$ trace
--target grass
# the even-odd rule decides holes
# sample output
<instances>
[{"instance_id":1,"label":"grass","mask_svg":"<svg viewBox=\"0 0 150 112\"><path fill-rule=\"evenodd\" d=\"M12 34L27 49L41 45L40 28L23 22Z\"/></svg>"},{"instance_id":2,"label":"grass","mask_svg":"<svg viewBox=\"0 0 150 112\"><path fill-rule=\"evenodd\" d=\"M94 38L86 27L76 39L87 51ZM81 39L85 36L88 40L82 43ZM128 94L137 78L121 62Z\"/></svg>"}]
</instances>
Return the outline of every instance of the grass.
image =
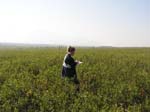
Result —
<instances>
[{"instance_id":1,"label":"grass","mask_svg":"<svg viewBox=\"0 0 150 112\"><path fill-rule=\"evenodd\" d=\"M18 49L0 49L0 108L1 112L127 112L150 112L150 48L78 48L76 54L74 58L84 62L84 64L77 66L78 78L80 81L80 93L75 93L75 87L67 81L62 79L60 75L61 73L62 63L64 56L66 52L64 48L26 48Z\"/></svg>"}]
</instances>

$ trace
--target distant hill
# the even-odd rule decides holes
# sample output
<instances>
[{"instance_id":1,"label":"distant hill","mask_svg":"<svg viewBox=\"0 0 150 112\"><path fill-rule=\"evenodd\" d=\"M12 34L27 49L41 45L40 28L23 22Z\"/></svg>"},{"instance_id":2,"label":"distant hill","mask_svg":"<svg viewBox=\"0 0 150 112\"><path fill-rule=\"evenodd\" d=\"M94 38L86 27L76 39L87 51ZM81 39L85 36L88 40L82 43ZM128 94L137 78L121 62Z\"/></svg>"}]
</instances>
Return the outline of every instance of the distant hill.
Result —
<instances>
[{"instance_id":1,"label":"distant hill","mask_svg":"<svg viewBox=\"0 0 150 112\"><path fill-rule=\"evenodd\" d=\"M3 48L31 48L29 47L36 48L50 47L54 47L65 48L68 46L66 45L62 45L48 44L34 44L20 43L6 43L0 42L0 46L1 50ZM150 48L148 47L122 47L108 46L77 46L75 47L82 48Z\"/></svg>"},{"instance_id":2,"label":"distant hill","mask_svg":"<svg viewBox=\"0 0 150 112\"><path fill-rule=\"evenodd\" d=\"M0 43L0 47L3 48L13 48L22 47L20 48L25 47L67 47L64 45L59 45L45 44L34 44L20 43ZM94 47L90 46L92 47L86 46L75 46L77 47L90 48L112 48L112 46L102 46Z\"/></svg>"},{"instance_id":3,"label":"distant hill","mask_svg":"<svg viewBox=\"0 0 150 112\"><path fill-rule=\"evenodd\" d=\"M19 43L0 43L0 47L3 48L7 48L14 47L12 48L17 47L51 47L55 45L43 44L33 44Z\"/></svg>"}]
</instances>

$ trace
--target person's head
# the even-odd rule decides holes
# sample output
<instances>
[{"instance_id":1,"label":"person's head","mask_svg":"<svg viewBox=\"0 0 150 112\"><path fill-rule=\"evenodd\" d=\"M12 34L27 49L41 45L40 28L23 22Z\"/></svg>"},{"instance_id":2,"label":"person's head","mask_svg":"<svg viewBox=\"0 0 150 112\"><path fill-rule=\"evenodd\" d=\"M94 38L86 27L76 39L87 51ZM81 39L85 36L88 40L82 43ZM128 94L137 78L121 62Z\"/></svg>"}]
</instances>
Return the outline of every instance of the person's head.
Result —
<instances>
[{"instance_id":1,"label":"person's head","mask_svg":"<svg viewBox=\"0 0 150 112\"><path fill-rule=\"evenodd\" d=\"M71 54L73 56L74 55L76 50L75 47L70 46L67 48L67 52Z\"/></svg>"}]
</instances>

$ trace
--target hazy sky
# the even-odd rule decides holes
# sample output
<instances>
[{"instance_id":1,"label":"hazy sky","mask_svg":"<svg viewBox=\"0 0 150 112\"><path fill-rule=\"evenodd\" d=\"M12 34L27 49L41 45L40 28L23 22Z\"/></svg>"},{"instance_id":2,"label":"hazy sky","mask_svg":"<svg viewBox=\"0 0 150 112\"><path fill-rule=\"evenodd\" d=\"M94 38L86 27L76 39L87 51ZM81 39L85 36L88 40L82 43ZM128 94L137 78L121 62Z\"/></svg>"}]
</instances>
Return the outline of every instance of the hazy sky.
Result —
<instances>
[{"instance_id":1,"label":"hazy sky","mask_svg":"<svg viewBox=\"0 0 150 112\"><path fill-rule=\"evenodd\" d=\"M92 45L99 46L103 45L112 46L150 46L150 0L0 0L0 42L30 43L58 44L69 45L79 45L86 46L84 45L94 46Z\"/></svg>"}]
</instances>

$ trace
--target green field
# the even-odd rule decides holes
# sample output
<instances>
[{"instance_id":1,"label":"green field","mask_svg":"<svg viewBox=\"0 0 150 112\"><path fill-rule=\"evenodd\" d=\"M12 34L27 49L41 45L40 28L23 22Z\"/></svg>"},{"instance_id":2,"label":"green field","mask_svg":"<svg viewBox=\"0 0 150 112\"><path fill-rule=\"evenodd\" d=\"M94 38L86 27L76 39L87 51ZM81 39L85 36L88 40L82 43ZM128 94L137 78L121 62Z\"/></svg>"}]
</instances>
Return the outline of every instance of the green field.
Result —
<instances>
[{"instance_id":1,"label":"green field","mask_svg":"<svg viewBox=\"0 0 150 112\"><path fill-rule=\"evenodd\" d=\"M75 93L75 85L61 78L61 73L62 63L64 56L66 52L64 48L28 48L24 49L0 49L0 112L128 112L150 112L150 48L78 48L74 58L84 62L84 64L77 66L78 78L80 81L80 93Z\"/></svg>"}]
</instances>

